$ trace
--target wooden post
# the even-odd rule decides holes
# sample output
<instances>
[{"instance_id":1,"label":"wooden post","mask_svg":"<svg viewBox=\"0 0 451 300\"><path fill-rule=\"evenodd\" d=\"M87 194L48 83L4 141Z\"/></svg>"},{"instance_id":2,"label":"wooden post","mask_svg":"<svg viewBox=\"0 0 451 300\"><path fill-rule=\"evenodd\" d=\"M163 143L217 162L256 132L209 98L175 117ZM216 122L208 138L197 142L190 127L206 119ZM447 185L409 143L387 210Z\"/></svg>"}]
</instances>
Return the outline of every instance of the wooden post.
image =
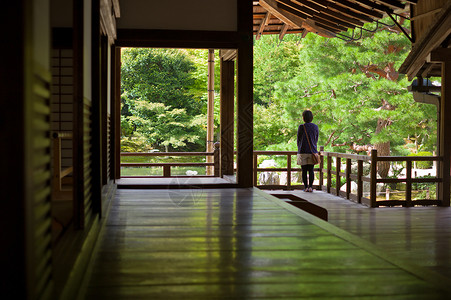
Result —
<instances>
[{"instance_id":1,"label":"wooden post","mask_svg":"<svg viewBox=\"0 0 451 300\"><path fill-rule=\"evenodd\" d=\"M387 201L390 200L390 189L388 188L386 188L386 199Z\"/></svg>"},{"instance_id":2,"label":"wooden post","mask_svg":"<svg viewBox=\"0 0 451 300\"><path fill-rule=\"evenodd\" d=\"M370 181L371 179L370 186L370 206L372 207L376 207L376 197L377 177L377 150L373 149L371 152L371 164Z\"/></svg>"},{"instance_id":3,"label":"wooden post","mask_svg":"<svg viewBox=\"0 0 451 300\"><path fill-rule=\"evenodd\" d=\"M330 193L331 191L331 176L332 172L331 170L332 164L332 160L330 155L328 155L327 158L327 184L326 189L327 193Z\"/></svg>"},{"instance_id":4,"label":"wooden post","mask_svg":"<svg viewBox=\"0 0 451 300\"><path fill-rule=\"evenodd\" d=\"M214 144L214 156L213 154L214 162L214 176L216 177L220 177L220 172L221 168L220 163L221 163L220 154L220 144L221 143L217 142L215 143Z\"/></svg>"},{"instance_id":5,"label":"wooden post","mask_svg":"<svg viewBox=\"0 0 451 300\"><path fill-rule=\"evenodd\" d=\"M207 130L206 151L209 152L213 152L214 134L214 49L209 49L208 56L208 92L207 115ZM212 167L208 165L207 170L207 175L213 175L214 171ZM213 156L207 156L206 162L209 163L213 162Z\"/></svg>"},{"instance_id":6,"label":"wooden post","mask_svg":"<svg viewBox=\"0 0 451 300\"><path fill-rule=\"evenodd\" d=\"M363 192L363 179L362 181L363 173L363 160L358 160L358 165L357 184L357 202L360 203L362 202Z\"/></svg>"},{"instance_id":7,"label":"wooden post","mask_svg":"<svg viewBox=\"0 0 451 300\"><path fill-rule=\"evenodd\" d=\"M287 187L290 191L291 187L291 154L287 154Z\"/></svg>"},{"instance_id":8,"label":"wooden post","mask_svg":"<svg viewBox=\"0 0 451 300\"><path fill-rule=\"evenodd\" d=\"M163 176L166 177L171 177L171 166L167 165L164 165L163 168Z\"/></svg>"},{"instance_id":9,"label":"wooden post","mask_svg":"<svg viewBox=\"0 0 451 300\"><path fill-rule=\"evenodd\" d=\"M436 50L432 51L427 59L428 62L438 62L442 63L441 78L441 90L440 113L439 136L439 151L438 155L443 157L443 161L439 162L438 175L442 180L438 185L438 195L437 199L441 201L441 206L450 206L450 182L451 178L450 174L451 168L451 49L447 48L437 48Z\"/></svg>"},{"instance_id":10,"label":"wooden post","mask_svg":"<svg viewBox=\"0 0 451 300\"><path fill-rule=\"evenodd\" d=\"M348 158L346 161L346 198L349 199L350 199L351 189L351 169L351 159Z\"/></svg>"},{"instance_id":11,"label":"wooden post","mask_svg":"<svg viewBox=\"0 0 451 300\"><path fill-rule=\"evenodd\" d=\"M253 162L252 158L253 154L253 2L249 1L237 1L238 20L237 20L239 40L238 46L237 65L237 134L237 182L240 187L252 187L253 183L253 178L252 174Z\"/></svg>"},{"instance_id":12,"label":"wooden post","mask_svg":"<svg viewBox=\"0 0 451 300\"><path fill-rule=\"evenodd\" d=\"M257 168L258 168L257 154L254 153L253 156L253 185L256 186L258 185Z\"/></svg>"},{"instance_id":13,"label":"wooden post","mask_svg":"<svg viewBox=\"0 0 451 300\"><path fill-rule=\"evenodd\" d=\"M321 190L323 189L324 179L324 170L323 172L324 164L324 155L323 157L324 146L320 146L320 156L319 173L319 190Z\"/></svg>"},{"instance_id":14,"label":"wooden post","mask_svg":"<svg viewBox=\"0 0 451 300\"><path fill-rule=\"evenodd\" d=\"M341 179L340 175L341 163L341 158L337 156L336 159L336 173L335 171L336 179L336 187L335 185L336 191L336 195L338 196L340 195Z\"/></svg>"},{"instance_id":15,"label":"wooden post","mask_svg":"<svg viewBox=\"0 0 451 300\"><path fill-rule=\"evenodd\" d=\"M234 95L234 68L235 66L234 61L225 61L222 57L221 59L220 95L220 146L221 164L221 176L226 175L234 175Z\"/></svg>"},{"instance_id":16,"label":"wooden post","mask_svg":"<svg viewBox=\"0 0 451 300\"><path fill-rule=\"evenodd\" d=\"M406 206L408 207L412 206L412 182L412 161L408 160L410 161L406 161Z\"/></svg>"},{"instance_id":17,"label":"wooden post","mask_svg":"<svg viewBox=\"0 0 451 300\"><path fill-rule=\"evenodd\" d=\"M121 177L121 124L121 62L121 48L117 47L114 52L114 78L113 76L114 84L114 92L113 96L114 106L114 119L115 127L113 135L114 135L114 171L115 169L114 179L120 179Z\"/></svg>"}]
</instances>

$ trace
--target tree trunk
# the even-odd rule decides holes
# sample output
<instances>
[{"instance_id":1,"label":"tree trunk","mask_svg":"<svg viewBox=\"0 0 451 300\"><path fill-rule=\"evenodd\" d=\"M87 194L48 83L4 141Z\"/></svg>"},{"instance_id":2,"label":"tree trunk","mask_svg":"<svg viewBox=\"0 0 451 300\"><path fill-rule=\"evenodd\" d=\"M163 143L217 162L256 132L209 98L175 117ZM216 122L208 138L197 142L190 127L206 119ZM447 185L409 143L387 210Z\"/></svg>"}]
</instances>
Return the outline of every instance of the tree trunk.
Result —
<instances>
[{"instance_id":1,"label":"tree trunk","mask_svg":"<svg viewBox=\"0 0 451 300\"><path fill-rule=\"evenodd\" d=\"M378 152L378 156L390 156L390 141L386 142L375 144L375 148ZM379 176L381 176L381 178L386 178L388 175L390 167L390 162L384 162L378 162L378 166L377 167ZM376 133L376 134L380 132L382 130L389 125L390 122L387 120L379 119L377 124Z\"/></svg>"}]
</instances>

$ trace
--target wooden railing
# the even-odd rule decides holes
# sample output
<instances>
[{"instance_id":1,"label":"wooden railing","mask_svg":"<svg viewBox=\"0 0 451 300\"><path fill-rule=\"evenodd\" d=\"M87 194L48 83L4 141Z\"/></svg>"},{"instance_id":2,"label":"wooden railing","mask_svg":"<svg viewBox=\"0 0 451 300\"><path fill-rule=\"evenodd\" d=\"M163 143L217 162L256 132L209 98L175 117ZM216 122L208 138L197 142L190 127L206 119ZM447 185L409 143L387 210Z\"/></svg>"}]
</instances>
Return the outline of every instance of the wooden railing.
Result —
<instances>
[{"instance_id":1,"label":"wooden railing","mask_svg":"<svg viewBox=\"0 0 451 300\"><path fill-rule=\"evenodd\" d=\"M377 151L373 150L370 156L320 151L320 164L315 167L317 177L315 189L320 190L349 199L355 202L365 204L371 207L388 206L441 205L443 199L412 199L412 183L427 183L431 184L443 182L439 175L431 178L414 178L412 171L412 162L417 161L430 161L441 162L444 157L434 156L411 156L407 157L393 156L377 156ZM253 169L254 186L259 188L276 190L280 189L291 190L304 188L302 182L292 183L293 172L298 172L297 177L301 176L301 170L300 166L293 167L297 155L297 151L254 151L253 158L254 162ZM162 162L154 163L121 163L121 167L163 167L163 174L159 176L144 176L148 177L171 177L171 167L190 166L214 166L214 177L220 176L220 165L219 146L212 152L179 152L135 153L122 153L121 156L148 156L152 157L161 156L214 156L214 163L198 162L187 163L177 162L166 163ZM405 162L406 173L403 178L377 178L377 167L380 162ZM377 190L378 184L396 184L405 183L405 198L400 200L378 199ZM286 167L265 168L258 167L258 156L286 156ZM286 173L286 184L260 184L258 175L263 172L273 173ZM351 190L352 182L355 182L356 188ZM363 164L367 164L366 169Z\"/></svg>"},{"instance_id":2,"label":"wooden railing","mask_svg":"<svg viewBox=\"0 0 451 300\"><path fill-rule=\"evenodd\" d=\"M426 156L422 157L418 156L405 157L391 156L377 156L377 151L373 149L371 156L329 152L320 151L320 164L315 169L318 175L317 183L314 188L349 199L358 203L362 203L371 207L388 206L441 205L442 199L430 200L432 199L424 199L412 200L412 183L438 183L443 181L438 176L431 178L413 178L412 173L412 161L435 161L440 162L444 158L436 156ZM301 172L299 167L292 168L292 156L296 157L296 151L254 151L254 186L263 189L304 189L303 183L295 185L291 182L292 172ZM406 173L405 178L377 178L377 167L379 162L405 162L406 166ZM388 184L405 183L405 199L399 200L377 200L377 188L378 184ZM287 177L286 184L282 185L277 185L271 184L263 185L259 184L258 173L262 172L287 172ZM286 156L286 167L270 168L259 168L257 163L259 155ZM354 193L351 189L351 181L356 182L357 188ZM364 173L364 163L369 164L369 170L368 174ZM356 164L357 170L352 173L352 163ZM367 183L368 191L364 193L364 183ZM342 190L342 181L345 181L344 190Z\"/></svg>"},{"instance_id":3,"label":"wooden railing","mask_svg":"<svg viewBox=\"0 0 451 300\"><path fill-rule=\"evenodd\" d=\"M177 177L171 174L171 167L205 167L212 166L214 170L213 175L198 175L198 177L220 177L220 164L219 147L215 146L214 152L160 152L138 153L126 153L128 152L121 153L121 156L154 157L172 157L195 156L213 156L213 163L203 162L167 162L145 163L121 163L121 167L145 167L149 168L154 167L162 167L164 172L160 175L152 176L120 176L123 177L149 177L153 178L162 177Z\"/></svg>"}]
</instances>

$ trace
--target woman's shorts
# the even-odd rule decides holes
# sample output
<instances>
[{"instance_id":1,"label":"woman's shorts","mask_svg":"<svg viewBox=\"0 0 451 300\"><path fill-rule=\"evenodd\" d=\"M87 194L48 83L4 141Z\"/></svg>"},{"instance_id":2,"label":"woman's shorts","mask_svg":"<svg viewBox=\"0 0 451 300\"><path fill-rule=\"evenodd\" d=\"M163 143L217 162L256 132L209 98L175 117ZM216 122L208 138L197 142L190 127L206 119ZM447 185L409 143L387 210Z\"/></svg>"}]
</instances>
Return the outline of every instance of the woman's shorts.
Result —
<instances>
[{"instance_id":1,"label":"woman's shorts","mask_svg":"<svg viewBox=\"0 0 451 300\"><path fill-rule=\"evenodd\" d=\"M309 165L314 165L314 163L312 159L312 154L304 153L300 153L302 154L297 154L297 165L306 165L311 164Z\"/></svg>"}]
</instances>

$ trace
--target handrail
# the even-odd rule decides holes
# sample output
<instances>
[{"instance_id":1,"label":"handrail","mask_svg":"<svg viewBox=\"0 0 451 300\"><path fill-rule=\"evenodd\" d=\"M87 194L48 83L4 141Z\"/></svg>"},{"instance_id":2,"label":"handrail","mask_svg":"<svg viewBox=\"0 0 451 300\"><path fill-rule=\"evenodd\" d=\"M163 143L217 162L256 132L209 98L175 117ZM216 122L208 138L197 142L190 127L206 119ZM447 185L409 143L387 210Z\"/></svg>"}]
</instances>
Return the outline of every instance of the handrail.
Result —
<instances>
[{"instance_id":1,"label":"handrail","mask_svg":"<svg viewBox=\"0 0 451 300\"><path fill-rule=\"evenodd\" d=\"M121 163L120 166L123 167L163 167L163 177L175 177L171 175L171 167L195 166L198 167L213 167L213 177L219 177L220 167L219 144L215 144L214 152L141 152L122 152L120 156L130 156L153 157L166 157L173 156L177 157L188 156L214 156L214 163L206 162L173 162L169 163L165 162L151 163ZM148 177L160 177L162 176L145 176Z\"/></svg>"},{"instance_id":2,"label":"handrail","mask_svg":"<svg viewBox=\"0 0 451 300\"><path fill-rule=\"evenodd\" d=\"M412 200L412 183L439 183L443 181L438 175L434 178L413 178L412 173L412 161L432 161L443 162L443 156L377 156L377 150L372 150L371 155L363 155L322 151L324 147L320 147L320 164L314 168L318 173L319 180L315 188L343 197L356 202L365 204L371 207L388 206L438 205L442 204L443 199L432 200L428 199ZM254 186L263 189L302 189L303 185L293 185L291 181L292 173L301 171L301 167L292 167L292 156L297 156L297 151L253 151L253 176ZM219 144L213 152L163 152L141 153L120 153L124 156L200 156L215 155L215 163L121 163L121 166L129 166L146 167L163 166L164 177L170 176L170 167L179 166L215 166L215 176L219 176ZM406 200L389 200L377 201L377 185L383 183L406 183ZM396 162L406 162L406 175L402 178L377 178L378 162ZM257 175L262 172L287 172L287 181L285 185L277 184L259 184ZM271 156L286 156L286 167L264 168L258 168L258 159L260 155ZM370 170L368 175L364 175L364 163L370 164ZM368 183L370 187L368 195L364 195L364 183ZM351 191L351 184L353 180L357 186L356 192ZM357 172L352 172L352 162L357 163ZM341 185L342 178L346 181L343 192ZM336 179L333 185L333 178Z\"/></svg>"},{"instance_id":3,"label":"handrail","mask_svg":"<svg viewBox=\"0 0 451 300\"><path fill-rule=\"evenodd\" d=\"M352 154L320 151L320 164L314 169L318 171L319 177L318 185L315 188L343 197L356 202L365 204L371 207L400 205L404 206L423 205L440 205L442 199L432 200L427 199L417 200L412 200L412 183L438 183L442 182L442 178L437 177L433 178L412 178L412 161L443 161L443 157L439 156L377 156L377 151L373 149L371 156ZM291 185L291 172L301 170L301 168L295 168L291 167L291 156L296 155L297 151L254 151L254 185L263 189L292 189L303 188L303 185ZM377 194L376 189L378 183L400 183L406 183L406 200L391 200L377 201ZM406 176L403 178L377 178L377 170L378 162L382 162L399 161L406 162ZM287 172L287 181L286 185L258 185L258 172ZM265 168L259 168L257 164L258 155L287 155L287 167ZM369 197L365 197L363 192L364 182L369 183L370 187ZM364 163L370 163L370 174L364 177L363 166ZM356 182L357 186L356 194L351 193L351 181ZM357 174L352 173L351 162L357 162ZM343 177L345 180L345 191L341 190L341 183ZM342 170L342 160L345 160L344 165L344 170ZM332 187L332 178L335 177L335 183ZM334 166L332 160L335 160Z\"/></svg>"}]
</instances>

